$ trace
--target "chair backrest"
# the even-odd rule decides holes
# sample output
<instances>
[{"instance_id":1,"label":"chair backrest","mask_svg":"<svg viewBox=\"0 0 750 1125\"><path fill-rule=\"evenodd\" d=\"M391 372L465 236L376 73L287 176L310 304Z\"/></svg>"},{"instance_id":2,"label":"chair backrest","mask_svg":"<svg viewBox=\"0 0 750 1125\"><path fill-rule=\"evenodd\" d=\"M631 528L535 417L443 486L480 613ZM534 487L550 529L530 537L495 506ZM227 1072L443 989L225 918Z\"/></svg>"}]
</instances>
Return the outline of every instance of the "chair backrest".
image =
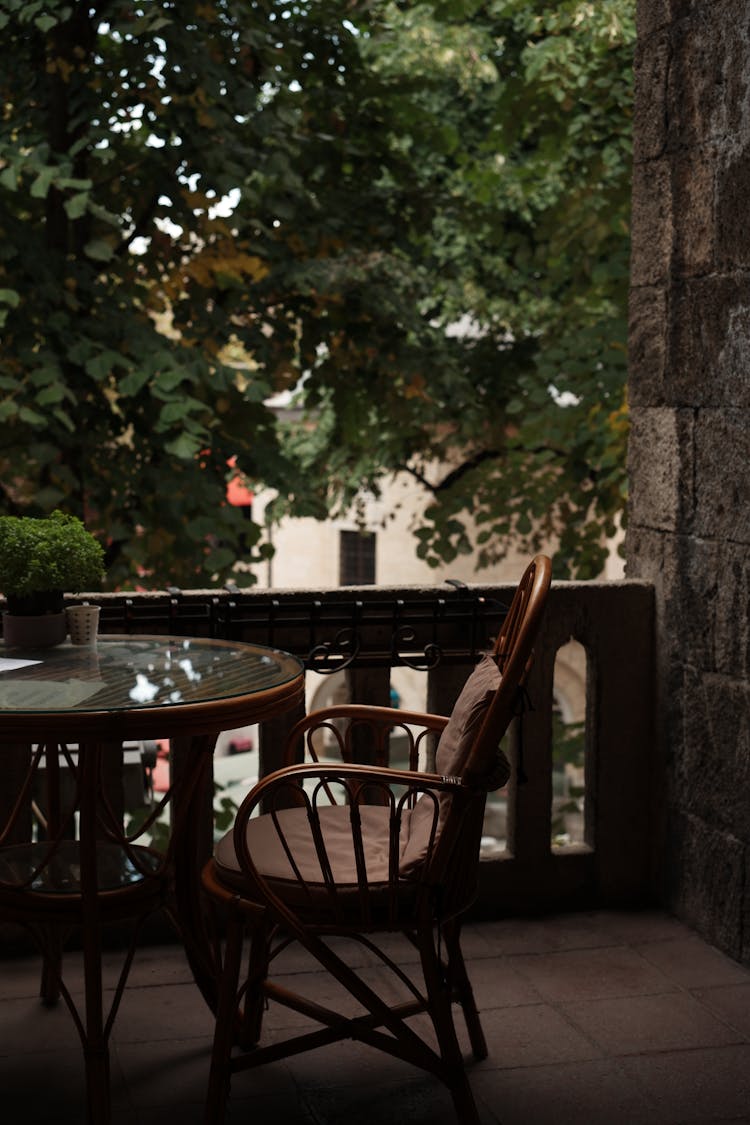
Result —
<instances>
[{"instance_id":1,"label":"chair backrest","mask_svg":"<svg viewBox=\"0 0 750 1125\"><path fill-rule=\"evenodd\" d=\"M532 663L533 651L551 583L551 561L541 554L530 562L520 581L492 651L483 657L467 680L441 736L436 753L436 772L457 779L456 789L439 795L439 819L434 803L421 798L414 810L409 841L401 860L402 874L409 874L426 862L425 874L429 883L446 882L452 883L456 901L460 903L472 890L476 875L486 793L501 787L508 779L511 770L499 744L518 710L519 698Z\"/></svg>"},{"instance_id":2,"label":"chair backrest","mask_svg":"<svg viewBox=\"0 0 750 1125\"><path fill-rule=\"evenodd\" d=\"M492 655L500 674L498 688L485 713L483 722L466 758L462 779L469 784L482 785L493 778L499 744L512 720L519 710L519 700L532 664L534 647L545 608L551 583L552 563L545 555L537 555L527 567L519 583L495 643Z\"/></svg>"},{"instance_id":3,"label":"chair backrest","mask_svg":"<svg viewBox=\"0 0 750 1125\"><path fill-rule=\"evenodd\" d=\"M501 760L498 774L498 747L517 710L518 700L531 664L533 648L551 582L551 564L549 558L539 555L529 564L518 586L492 651L484 655L466 681L440 739L436 754L436 772L461 778L464 783L486 789L499 788L507 779L511 767L503 769Z\"/></svg>"}]
</instances>

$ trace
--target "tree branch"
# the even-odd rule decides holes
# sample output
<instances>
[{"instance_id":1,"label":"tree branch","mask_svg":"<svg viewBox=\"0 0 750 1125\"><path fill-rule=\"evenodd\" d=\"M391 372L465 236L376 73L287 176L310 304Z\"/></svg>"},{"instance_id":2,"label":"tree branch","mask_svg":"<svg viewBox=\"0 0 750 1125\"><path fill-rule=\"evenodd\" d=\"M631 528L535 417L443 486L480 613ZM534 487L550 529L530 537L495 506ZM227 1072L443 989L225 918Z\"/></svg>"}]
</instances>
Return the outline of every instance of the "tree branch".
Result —
<instances>
[{"instance_id":1,"label":"tree branch","mask_svg":"<svg viewBox=\"0 0 750 1125\"><path fill-rule=\"evenodd\" d=\"M397 467L402 471L408 473L426 489L434 495L447 491L458 481L474 469L487 460L496 460L507 455L508 449L501 449L481 450L449 472L439 483L432 483L423 473L407 464ZM553 452L558 459L569 458L569 452L562 449L545 446L537 447L517 447L520 451L526 454L532 454L547 451ZM594 479L595 473L590 469L589 475Z\"/></svg>"},{"instance_id":2,"label":"tree branch","mask_svg":"<svg viewBox=\"0 0 750 1125\"><path fill-rule=\"evenodd\" d=\"M430 492L435 495L447 490L470 471L488 459L496 459L503 456L503 450L480 450L470 458L463 462L449 473L439 482L435 484L428 480L426 476L408 464L399 467L404 471L409 474L426 488Z\"/></svg>"}]
</instances>

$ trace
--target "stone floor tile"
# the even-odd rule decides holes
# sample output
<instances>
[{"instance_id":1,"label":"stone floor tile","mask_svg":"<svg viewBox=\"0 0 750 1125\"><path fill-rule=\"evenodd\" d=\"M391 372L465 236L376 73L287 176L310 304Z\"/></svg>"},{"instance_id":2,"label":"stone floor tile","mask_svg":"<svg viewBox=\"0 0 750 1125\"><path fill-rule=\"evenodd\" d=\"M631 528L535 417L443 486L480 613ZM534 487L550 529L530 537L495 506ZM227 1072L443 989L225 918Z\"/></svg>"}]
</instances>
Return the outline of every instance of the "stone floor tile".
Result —
<instances>
[{"instance_id":1,"label":"stone floor tile","mask_svg":"<svg viewBox=\"0 0 750 1125\"><path fill-rule=\"evenodd\" d=\"M698 989L693 992L694 997L719 1017L724 1020L741 1035L750 1041L750 981L746 984L729 985L707 989Z\"/></svg>"},{"instance_id":2,"label":"stone floor tile","mask_svg":"<svg viewBox=\"0 0 750 1125\"><path fill-rule=\"evenodd\" d=\"M750 1103L750 1044L729 1047L649 1054L621 1059L620 1063L638 1086L659 1109L665 1121L675 1121L685 1125L746 1117Z\"/></svg>"},{"instance_id":3,"label":"stone floor tile","mask_svg":"<svg viewBox=\"0 0 750 1125\"><path fill-rule=\"evenodd\" d=\"M412 1065L365 1044L347 1041L342 1042L301 1054L287 1060L287 1065L292 1078L300 1089L310 1089L330 1086L333 1082L337 1088L367 1084L399 1082L412 1082L421 1077L420 1071Z\"/></svg>"},{"instance_id":4,"label":"stone floor tile","mask_svg":"<svg viewBox=\"0 0 750 1125\"><path fill-rule=\"evenodd\" d=\"M273 977L274 982L315 1002L347 1016L360 1015L364 1010L362 1006L341 984L328 974L321 971ZM404 987L389 969L382 966L358 969L358 977L383 1000L391 1004L396 1004L408 998ZM273 1029L303 1027L311 1023L306 1016L271 1000L267 1013L264 1017L264 1024Z\"/></svg>"},{"instance_id":5,"label":"stone floor tile","mask_svg":"<svg viewBox=\"0 0 750 1125\"><path fill-rule=\"evenodd\" d=\"M609 948L595 948L546 954L517 956L512 959L512 966L527 979L546 1000L559 1002L577 999L591 999L653 993L676 990L676 985L672 983L635 951L624 947L614 946Z\"/></svg>"},{"instance_id":6,"label":"stone floor tile","mask_svg":"<svg viewBox=\"0 0 750 1125\"><path fill-rule=\"evenodd\" d=\"M213 1036L215 1023L214 1016L193 983L185 983L126 990L123 996L114 1029L114 1037L117 1043L155 1042L161 1039L176 1039L209 1038Z\"/></svg>"},{"instance_id":7,"label":"stone floor tile","mask_svg":"<svg viewBox=\"0 0 750 1125\"><path fill-rule=\"evenodd\" d=\"M0 961L0 994L4 999L17 998L26 998L32 1000L38 998L39 994L41 963L38 958L20 957L11 957Z\"/></svg>"},{"instance_id":8,"label":"stone floor tile","mask_svg":"<svg viewBox=\"0 0 750 1125\"><path fill-rule=\"evenodd\" d=\"M112 1116L112 1125L165 1125L165 1111L163 1107L150 1108L137 1108L129 1107L128 1109L115 1111ZM204 1106L197 1103L185 1104L175 1100L169 1108L169 1119L179 1123L179 1125L204 1125ZM280 1121L276 1118L276 1125L281 1125ZM229 1125L229 1116L226 1123Z\"/></svg>"},{"instance_id":9,"label":"stone floor tile","mask_svg":"<svg viewBox=\"0 0 750 1125\"><path fill-rule=\"evenodd\" d=\"M472 1085L476 1092L491 1108L503 1125L668 1125L668 1121L641 1090L637 1088L617 1063L610 1060L594 1060L554 1066L535 1066L501 1072L501 1081L491 1081L494 1077L482 1072L472 1077Z\"/></svg>"},{"instance_id":10,"label":"stone floor tile","mask_svg":"<svg viewBox=\"0 0 750 1125\"><path fill-rule=\"evenodd\" d=\"M487 1059L476 1066L481 1070L570 1062L601 1057L602 1051L549 1004L537 1004L525 1006L491 1010L482 1014L481 1020L490 1053Z\"/></svg>"},{"instance_id":11,"label":"stone floor tile","mask_svg":"<svg viewBox=\"0 0 750 1125\"><path fill-rule=\"evenodd\" d=\"M614 910L597 912L596 917L603 932L611 936L617 943L630 945L646 942L664 941L685 938L687 929L678 919L658 909L643 909L641 910Z\"/></svg>"},{"instance_id":12,"label":"stone floor tile","mask_svg":"<svg viewBox=\"0 0 750 1125\"><path fill-rule=\"evenodd\" d=\"M478 924L465 924L461 930L461 945L465 958L481 958L496 955L497 951L497 944L492 938L493 930L486 925Z\"/></svg>"},{"instance_id":13,"label":"stone floor tile","mask_svg":"<svg viewBox=\"0 0 750 1125\"><path fill-rule=\"evenodd\" d=\"M497 957L467 961L467 968L478 1008L481 1012L491 1008L538 1003L543 999L532 984L513 967L513 959Z\"/></svg>"},{"instance_id":14,"label":"stone floor tile","mask_svg":"<svg viewBox=\"0 0 750 1125\"><path fill-rule=\"evenodd\" d=\"M379 1125L391 1125L395 1122L411 1125L456 1125L456 1117L450 1093L442 1083L431 1077L418 1077L412 1081L368 1083L364 1082L358 1086L338 1087L334 1074L327 1086L304 1091L304 1103L310 1110L317 1125ZM483 1125L497 1125L497 1119L487 1106L480 1102L478 1107Z\"/></svg>"},{"instance_id":15,"label":"stone floor tile","mask_svg":"<svg viewBox=\"0 0 750 1125\"><path fill-rule=\"evenodd\" d=\"M173 1103L204 1102L210 1062L210 1039L162 1040L155 1043L135 1043L115 1044L112 1053L126 1077L126 1086L129 1099L135 1107L168 1107Z\"/></svg>"},{"instance_id":16,"label":"stone floor tile","mask_svg":"<svg viewBox=\"0 0 750 1125\"><path fill-rule=\"evenodd\" d=\"M672 941L640 944L636 947L638 952L668 978L682 987L694 989L721 985L750 983L750 971L693 935L688 934Z\"/></svg>"},{"instance_id":17,"label":"stone floor tile","mask_svg":"<svg viewBox=\"0 0 750 1125\"><path fill-rule=\"evenodd\" d=\"M723 1022L715 1018L699 1003L685 993L668 993L659 995L641 996L565 1003L561 1010L570 1020L609 1055L617 1055L701 1047L722 1046L741 1041L741 1037Z\"/></svg>"},{"instance_id":18,"label":"stone floor tile","mask_svg":"<svg viewBox=\"0 0 750 1125\"><path fill-rule=\"evenodd\" d=\"M498 952L509 954L524 954L554 952L568 950L587 949L616 944L616 940L603 920L603 912L579 912L562 916L554 915L541 918L509 918L492 924L487 930L486 938Z\"/></svg>"},{"instance_id":19,"label":"stone floor tile","mask_svg":"<svg viewBox=\"0 0 750 1125\"><path fill-rule=\"evenodd\" d=\"M180 945L164 945L137 950L128 978L128 987L136 987L174 983L193 983L193 976L184 951ZM113 955L108 953L106 961L113 959Z\"/></svg>"},{"instance_id":20,"label":"stone floor tile","mask_svg":"<svg viewBox=\"0 0 750 1125\"><path fill-rule=\"evenodd\" d=\"M43 1004L37 996L2 1000L0 1004L0 1057L10 1057L15 1058L29 1054L53 1052L69 1047L78 1046L79 1038L70 1014L63 1001L52 1007Z\"/></svg>"}]
</instances>

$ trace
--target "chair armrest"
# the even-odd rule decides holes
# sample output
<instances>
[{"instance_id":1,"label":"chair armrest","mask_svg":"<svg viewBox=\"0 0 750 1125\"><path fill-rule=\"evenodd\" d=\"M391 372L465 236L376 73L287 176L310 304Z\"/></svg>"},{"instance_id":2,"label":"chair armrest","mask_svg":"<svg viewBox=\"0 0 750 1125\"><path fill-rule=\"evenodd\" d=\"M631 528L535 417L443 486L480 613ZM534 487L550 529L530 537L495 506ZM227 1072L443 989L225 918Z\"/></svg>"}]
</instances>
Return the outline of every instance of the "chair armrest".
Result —
<instances>
[{"instance_id":1,"label":"chair armrest","mask_svg":"<svg viewBox=\"0 0 750 1125\"><path fill-rule=\"evenodd\" d=\"M259 897L271 903L293 927L295 907L312 908L311 888L325 889L325 904L318 907L342 919L352 908L353 893L358 904L354 909L370 918L371 894L385 894L389 916L397 917L401 893L406 890L410 911L417 895L430 892L454 848L450 840L439 868L435 868L448 797L468 810L476 800L476 793L459 780L431 773L347 764L301 764L278 770L259 781L241 803L233 829L233 847L237 862ZM417 849L411 856L408 849L413 848L411 827L404 833L402 819L413 814L419 796L420 831ZM285 790L291 786L300 796L298 807L291 807ZM388 795L386 801L366 801L373 787ZM288 862L286 875L279 874L279 856L284 853ZM347 864L348 876L339 882L341 856ZM328 814L334 814L336 827L333 837L327 835L332 822ZM344 800L330 802L332 788ZM252 815L262 802L263 814L259 818ZM379 874L371 876L370 863L375 863ZM316 874L310 884L311 861Z\"/></svg>"},{"instance_id":2,"label":"chair armrest","mask_svg":"<svg viewBox=\"0 0 750 1125\"><path fill-rule=\"evenodd\" d=\"M400 731L406 738L410 770L417 770L421 751L429 764L427 736L431 733L438 736L447 724L448 717L387 707L352 704L341 704L311 712L297 723L290 734L286 746L284 762L288 768L298 761L299 740L303 739L304 755L314 762L319 762L321 735L325 732L327 758L331 749L337 751L343 763L353 764L355 760L356 739L368 730L368 746L374 757L374 764L379 767L388 766L390 759L390 736L393 731Z\"/></svg>"},{"instance_id":3,"label":"chair armrest","mask_svg":"<svg viewBox=\"0 0 750 1125\"><path fill-rule=\"evenodd\" d=\"M302 763L282 768L260 779L246 796L239 807L235 821L246 820L261 801L267 802L273 791L290 784L298 785L306 781L318 781L323 784L338 780L353 780L365 789L368 785L379 784L390 788L395 786L454 793L457 787L466 788L460 778L444 776L440 774L348 763L336 764L314 763Z\"/></svg>"}]
</instances>

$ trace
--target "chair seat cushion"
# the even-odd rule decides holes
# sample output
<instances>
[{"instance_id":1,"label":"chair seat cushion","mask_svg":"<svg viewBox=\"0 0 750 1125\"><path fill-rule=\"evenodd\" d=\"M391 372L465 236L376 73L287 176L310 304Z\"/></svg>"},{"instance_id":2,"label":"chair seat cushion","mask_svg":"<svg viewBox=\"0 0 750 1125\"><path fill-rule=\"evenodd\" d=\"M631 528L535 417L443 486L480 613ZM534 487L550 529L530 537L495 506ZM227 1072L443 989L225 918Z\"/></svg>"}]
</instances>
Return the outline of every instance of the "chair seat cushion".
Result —
<instances>
[{"instance_id":1,"label":"chair seat cushion","mask_svg":"<svg viewBox=\"0 0 750 1125\"><path fill-rule=\"evenodd\" d=\"M320 899L329 895L306 807L279 810L276 814L278 829L271 814L251 818L247 823L246 837L251 858L261 876L269 882L273 891L292 906L309 904L312 897ZM351 805L324 805L318 809L320 830L325 849L325 859L338 894L349 897L358 895L358 883L351 818ZM363 805L359 807L367 880L372 892L384 891L389 881L391 814L387 807ZM240 867L234 845L233 832L228 832L216 845L214 853L217 876L226 884L248 893L248 879ZM400 861L408 840L411 811L405 808L402 815L398 847Z\"/></svg>"}]
</instances>

